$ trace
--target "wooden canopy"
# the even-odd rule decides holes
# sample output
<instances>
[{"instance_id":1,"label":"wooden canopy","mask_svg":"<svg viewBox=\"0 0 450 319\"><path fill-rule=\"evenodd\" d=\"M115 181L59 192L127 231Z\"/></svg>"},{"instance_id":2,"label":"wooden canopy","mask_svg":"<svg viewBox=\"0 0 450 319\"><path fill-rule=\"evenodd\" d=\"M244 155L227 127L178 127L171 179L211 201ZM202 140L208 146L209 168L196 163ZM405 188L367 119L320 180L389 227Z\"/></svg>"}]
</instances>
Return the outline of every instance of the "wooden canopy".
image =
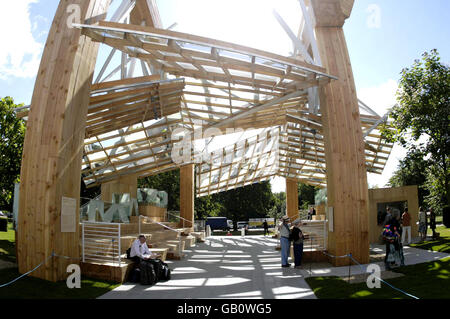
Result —
<instances>
[{"instance_id":1,"label":"wooden canopy","mask_svg":"<svg viewBox=\"0 0 450 319\"><path fill-rule=\"evenodd\" d=\"M214 128L214 136L227 134L232 130L254 130L254 135L216 149L202 157L195 148L191 148L190 162L198 164L196 170L197 196L208 195L280 176L322 187L326 186L326 165L320 112L311 112L308 96L308 89L324 85L337 78L326 73L324 68L296 59L222 41L150 27L102 21L95 25L76 25L88 37L157 67L161 75L152 75L93 84L86 123L85 144L81 174L89 188L131 174L143 177L175 169L180 166L173 161L174 142L173 135L176 130L183 129L181 136L191 135L191 140L204 139L203 133ZM361 131L371 131L365 137L366 168L368 172L381 174L393 146L383 140L377 126L384 122L380 116L369 113L361 104Z\"/></svg>"}]
</instances>

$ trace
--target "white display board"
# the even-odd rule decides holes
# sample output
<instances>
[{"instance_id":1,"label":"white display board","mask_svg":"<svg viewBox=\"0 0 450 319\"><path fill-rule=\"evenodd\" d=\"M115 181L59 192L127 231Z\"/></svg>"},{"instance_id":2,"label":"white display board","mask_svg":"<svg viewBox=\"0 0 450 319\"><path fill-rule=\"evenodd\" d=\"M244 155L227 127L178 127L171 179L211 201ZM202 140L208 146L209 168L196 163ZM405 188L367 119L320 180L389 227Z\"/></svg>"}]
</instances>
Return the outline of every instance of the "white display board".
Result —
<instances>
[{"instance_id":1,"label":"white display board","mask_svg":"<svg viewBox=\"0 0 450 319\"><path fill-rule=\"evenodd\" d=\"M71 233L76 232L76 210L77 200L73 198L63 197L62 196L61 215L61 232L67 233Z\"/></svg>"},{"instance_id":2,"label":"white display board","mask_svg":"<svg viewBox=\"0 0 450 319\"><path fill-rule=\"evenodd\" d=\"M328 207L328 219L329 231L331 232L335 231L333 229L333 221L334 223L333 214L333 207Z\"/></svg>"}]
</instances>

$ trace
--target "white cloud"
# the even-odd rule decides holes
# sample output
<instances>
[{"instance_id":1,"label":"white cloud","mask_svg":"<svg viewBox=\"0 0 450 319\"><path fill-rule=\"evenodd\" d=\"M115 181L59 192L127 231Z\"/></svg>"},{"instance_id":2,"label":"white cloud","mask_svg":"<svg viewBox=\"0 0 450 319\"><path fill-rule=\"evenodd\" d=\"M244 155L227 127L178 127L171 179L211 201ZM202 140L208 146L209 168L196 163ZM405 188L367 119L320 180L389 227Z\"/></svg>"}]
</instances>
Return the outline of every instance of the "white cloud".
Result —
<instances>
[{"instance_id":1,"label":"white cloud","mask_svg":"<svg viewBox=\"0 0 450 319\"><path fill-rule=\"evenodd\" d=\"M7 79L11 77L27 78L34 77L38 71L43 45L35 40L31 31L36 30L37 26L32 23L30 16L30 4L39 2L36 0L16 0L14 1L0 1L0 12L2 12L2 16L0 20L0 37L2 40L2 45L0 48L0 79Z\"/></svg>"},{"instance_id":2,"label":"white cloud","mask_svg":"<svg viewBox=\"0 0 450 319\"><path fill-rule=\"evenodd\" d=\"M381 116L383 116L387 111L390 108L396 104L395 94L397 90L398 86L397 82L393 79L389 79L389 80L377 86L362 88L358 90L358 98Z\"/></svg>"},{"instance_id":3,"label":"white cloud","mask_svg":"<svg viewBox=\"0 0 450 319\"><path fill-rule=\"evenodd\" d=\"M376 86L358 89L358 98L381 116L383 116L388 110L390 108L396 104L396 99L395 95L398 85L396 81L390 78L389 80ZM369 187L374 186L385 187L393 172L396 170L399 160L403 159L406 154L406 150L402 147L398 145L394 145L383 172L380 176L379 174L368 173L368 179Z\"/></svg>"}]
</instances>

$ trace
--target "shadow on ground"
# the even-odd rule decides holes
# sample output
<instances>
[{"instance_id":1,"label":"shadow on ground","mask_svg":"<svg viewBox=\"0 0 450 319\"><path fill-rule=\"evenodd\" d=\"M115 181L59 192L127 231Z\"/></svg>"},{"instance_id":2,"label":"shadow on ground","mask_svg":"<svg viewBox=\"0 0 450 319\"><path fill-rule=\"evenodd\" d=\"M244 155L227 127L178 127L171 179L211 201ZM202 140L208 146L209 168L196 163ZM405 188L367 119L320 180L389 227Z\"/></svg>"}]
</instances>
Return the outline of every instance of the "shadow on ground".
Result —
<instances>
[{"instance_id":1,"label":"shadow on ground","mask_svg":"<svg viewBox=\"0 0 450 319\"><path fill-rule=\"evenodd\" d=\"M153 286L147 286L127 283L106 294L100 298L163 299L168 298L175 299L218 298L237 299L241 298L250 299L271 299L316 298L304 280L305 270L290 268L281 268L280 252L275 250L278 240L263 236L233 237L213 237L207 238L206 243L198 244L187 251L187 255L185 259L171 263L172 279L167 282L161 282Z\"/></svg>"}]
</instances>

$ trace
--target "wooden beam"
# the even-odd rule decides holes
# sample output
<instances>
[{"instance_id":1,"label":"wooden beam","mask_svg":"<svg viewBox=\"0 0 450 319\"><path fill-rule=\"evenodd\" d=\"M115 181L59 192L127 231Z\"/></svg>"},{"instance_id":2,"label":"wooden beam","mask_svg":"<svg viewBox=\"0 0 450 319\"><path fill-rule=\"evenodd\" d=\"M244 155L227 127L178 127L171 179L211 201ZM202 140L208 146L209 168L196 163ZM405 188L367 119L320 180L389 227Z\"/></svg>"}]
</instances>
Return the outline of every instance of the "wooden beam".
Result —
<instances>
[{"instance_id":1,"label":"wooden beam","mask_svg":"<svg viewBox=\"0 0 450 319\"><path fill-rule=\"evenodd\" d=\"M77 6L80 10L82 20L90 19L92 23L105 18L111 0L72 0L60 2L45 46L33 94L25 138L21 172L18 236L18 264L20 273L28 272L41 263L45 262L40 268L29 275L51 281L65 280L67 276L67 266L79 261L79 220L80 172L83 150L85 124L98 47L91 39L81 35L81 30L67 27L71 12L67 10L69 3ZM75 232L61 232L62 197L68 197L76 200L74 215ZM74 259L51 257L52 253L61 256L67 256Z\"/></svg>"},{"instance_id":2,"label":"wooden beam","mask_svg":"<svg viewBox=\"0 0 450 319\"><path fill-rule=\"evenodd\" d=\"M328 207L333 207L334 217L334 231L329 233L328 240L328 249L332 255L343 255L351 253L355 259L364 264L369 262L368 217L368 190L364 138L363 140L357 95L349 55L342 25L350 13L348 5L344 11L342 6L346 0L311 0L316 17L317 25L315 31L321 58L324 67L331 73L337 75L339 79L319 89L322 115L322 122L327 172ZM340 266L349 264L347 260L339 259L332 259L333 264Z\"/></svg>"}]
</instances>

